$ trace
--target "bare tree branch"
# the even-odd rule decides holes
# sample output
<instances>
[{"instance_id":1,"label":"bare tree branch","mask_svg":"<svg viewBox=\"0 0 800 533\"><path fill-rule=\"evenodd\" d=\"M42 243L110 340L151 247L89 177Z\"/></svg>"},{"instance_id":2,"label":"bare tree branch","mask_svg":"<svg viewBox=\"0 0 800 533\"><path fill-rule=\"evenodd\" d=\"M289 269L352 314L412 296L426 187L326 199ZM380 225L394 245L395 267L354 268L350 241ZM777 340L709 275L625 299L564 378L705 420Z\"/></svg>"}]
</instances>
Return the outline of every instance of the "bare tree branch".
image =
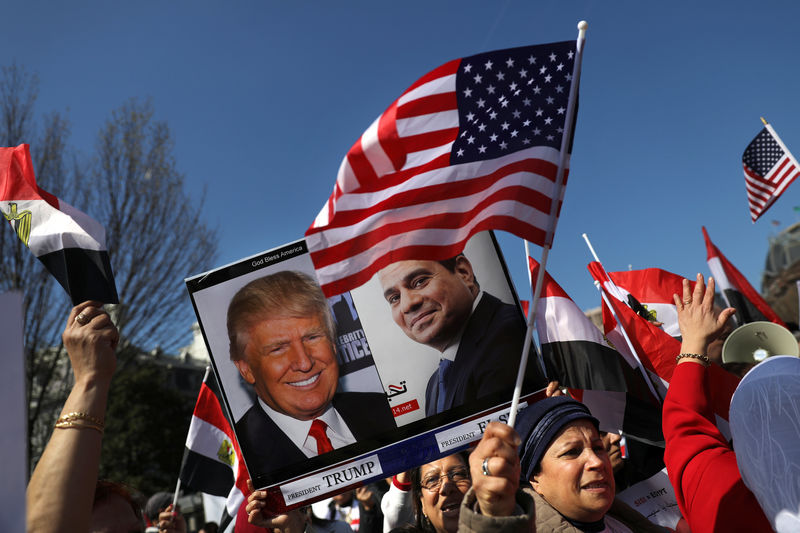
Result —
<instances>
[{"instance_id":1,"label":"bare tree branch","mask_svg":"<svg viewBox=\"0 0 800 533\"><path fill-rule=\"evenodd\" d=\"M83 162L68 144L70 129L67 119L55 112L43 116L37 126L34 113L39 78L16 65L0 68L0 146L30 144L38 185L98 220L106 229L106 242L121 302L113 311L126 348L120 352L121 369L130 364L138 353L158 347L170 353L189 339L193 314L182 279L209 267L216 253L216 235L202 217L202 203L193 202L184 189L184 176L178 172L173 152L174 144L167 124L154 120L152 104L131 99L114 111L99 132L93 158ZM70 305L67 295L11 229L0 230L0 291L15 289L23 291L25 315L25 344L30 462L34 465L51 431L52 424L71 385L71 374L60 336Z\"/></svg>"}]
</instances>

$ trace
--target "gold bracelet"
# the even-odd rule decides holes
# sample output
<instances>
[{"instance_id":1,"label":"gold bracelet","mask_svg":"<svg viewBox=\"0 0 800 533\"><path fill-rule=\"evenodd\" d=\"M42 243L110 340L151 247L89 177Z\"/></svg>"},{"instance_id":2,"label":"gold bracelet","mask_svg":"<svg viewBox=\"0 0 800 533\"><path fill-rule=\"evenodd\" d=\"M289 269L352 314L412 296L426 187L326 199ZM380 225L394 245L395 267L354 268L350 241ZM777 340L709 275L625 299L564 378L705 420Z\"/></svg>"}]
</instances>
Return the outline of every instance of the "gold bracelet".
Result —
<instances>
[{"instance_id":1,"label":"gold bracelet","mask_svg":"<svg viewBox=\"0 0 800 533\"><path fill-rule=\"evenodd\" d=\"M710 359L706 355L702 354L682 353L676 356L676 363L680 361L681 359L685 358L689 358L694 359L700 362L705 367L709 367L711 363Z\"/></svg>"},{"instance_id":2,"label":"gold bracelet","mask_svg":"<svg viewBox=\"0 0 800 533\"><path fill-rule=\"evenodd\" d=\"M100 427L100 428L104 428L104 424L103 420L82 412L71 412L65 414L61 416L57 419L57 423L66 422L74 422L80 420L84 420L89 422Z\"/></svg>"},{"instance_id":3,"label":"gold bracelet","mask_svg":"<svg viewBox=\"0 0 800 533\"><path fill-rule=\"evenodd\" d=\"M89 428L93 429L97 431L102 435L104 431L103 427L84 420L79 423L74 421L60 421L55 424L55 429L66 429L75 428L73 429Z\"/></svg>"}]
</instances>

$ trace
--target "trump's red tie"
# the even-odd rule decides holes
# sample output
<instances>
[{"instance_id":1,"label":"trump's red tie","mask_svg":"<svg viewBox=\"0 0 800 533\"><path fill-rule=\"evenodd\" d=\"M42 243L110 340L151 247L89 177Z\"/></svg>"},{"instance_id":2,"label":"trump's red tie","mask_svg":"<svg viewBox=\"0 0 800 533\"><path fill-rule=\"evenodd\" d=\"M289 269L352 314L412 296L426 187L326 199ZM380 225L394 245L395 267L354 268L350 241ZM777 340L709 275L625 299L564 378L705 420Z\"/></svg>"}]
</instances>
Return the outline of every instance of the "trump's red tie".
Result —
<instances>
[{"instance_id":1,"label":"trump's red tie","mask_svg":"<svg viewBox=\"0 0 800 533\"><path fill-rule=\"evenodd\" d=\"M317 444L317 454L320 455L332 451L333 447L331 442L326 433L327 426L326 423L319 419L314 419L309 432L309 436L313 437Z\"/></svg>"}]
</instances>

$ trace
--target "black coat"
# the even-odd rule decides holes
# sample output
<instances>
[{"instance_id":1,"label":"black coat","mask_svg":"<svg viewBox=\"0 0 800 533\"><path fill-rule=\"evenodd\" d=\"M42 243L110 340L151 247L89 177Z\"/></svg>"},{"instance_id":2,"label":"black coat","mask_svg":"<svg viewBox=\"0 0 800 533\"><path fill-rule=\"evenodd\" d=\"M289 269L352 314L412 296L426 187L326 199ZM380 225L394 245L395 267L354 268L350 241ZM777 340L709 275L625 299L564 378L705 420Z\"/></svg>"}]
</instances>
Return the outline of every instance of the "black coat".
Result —
<instances>
[{"instance_id":1,"label":"black coat","mask_svg":"<svg viewBox=\"0 0 800 533\"><path fill-rule=\"evenodd\" d=\"M296 446L264 411L257 402L235 424L236 434L251 477L255 478L260 475L267 474L275 469L285 467L308 460L304 453ZM356 440L360 441L389 430L395 429L396 425L385 395L381 393L353 392L341 392L334 395L332 404L347 425Z\"/></svg>"},{"instance_id":2,"label":"black coat","mask_svg":"<svg viewBox=\"0 0 800 533\"><path fill-rule=\"evenodd\" d=\"M460 342L453 365L450 369L445 386L445 394L444 411L502 391L508 391L508 401L515 385L526 329L526 325L517 307L503 302L485 291L479 303L469 318ZM539 389L546 384L535 354L530 355L526 371L526 384ZM426 390L426 417L436 414L438 391L438 368L430 377Z\"/></svg>"}]
</instances>

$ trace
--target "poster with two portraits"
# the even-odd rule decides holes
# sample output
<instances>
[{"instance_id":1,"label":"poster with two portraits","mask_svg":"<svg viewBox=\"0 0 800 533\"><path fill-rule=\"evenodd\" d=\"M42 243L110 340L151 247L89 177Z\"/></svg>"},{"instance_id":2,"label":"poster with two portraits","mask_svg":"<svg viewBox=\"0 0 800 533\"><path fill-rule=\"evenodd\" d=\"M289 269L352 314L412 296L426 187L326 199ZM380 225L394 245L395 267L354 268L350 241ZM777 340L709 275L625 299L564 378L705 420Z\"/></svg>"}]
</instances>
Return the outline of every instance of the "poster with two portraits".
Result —
<instances>
[{"instance_id":1,"label":"poster with two portraits","mask_svg":"<svg viewBox=\"0 0 800 533\"><path fill-rule=\"evenodd\" d=\"M479 441L488 421L507 419L525 335L525 320L494 235L488 231L471 237L462 254L447 261L402 261L388 266L359 288L323 301L304 240L293 242L185 280L250 475L256 488L268 490L275 510L292 509L449 455ZM538 359L531 353L520 408L546 385Z\"/></svg>"}]
</instances>

